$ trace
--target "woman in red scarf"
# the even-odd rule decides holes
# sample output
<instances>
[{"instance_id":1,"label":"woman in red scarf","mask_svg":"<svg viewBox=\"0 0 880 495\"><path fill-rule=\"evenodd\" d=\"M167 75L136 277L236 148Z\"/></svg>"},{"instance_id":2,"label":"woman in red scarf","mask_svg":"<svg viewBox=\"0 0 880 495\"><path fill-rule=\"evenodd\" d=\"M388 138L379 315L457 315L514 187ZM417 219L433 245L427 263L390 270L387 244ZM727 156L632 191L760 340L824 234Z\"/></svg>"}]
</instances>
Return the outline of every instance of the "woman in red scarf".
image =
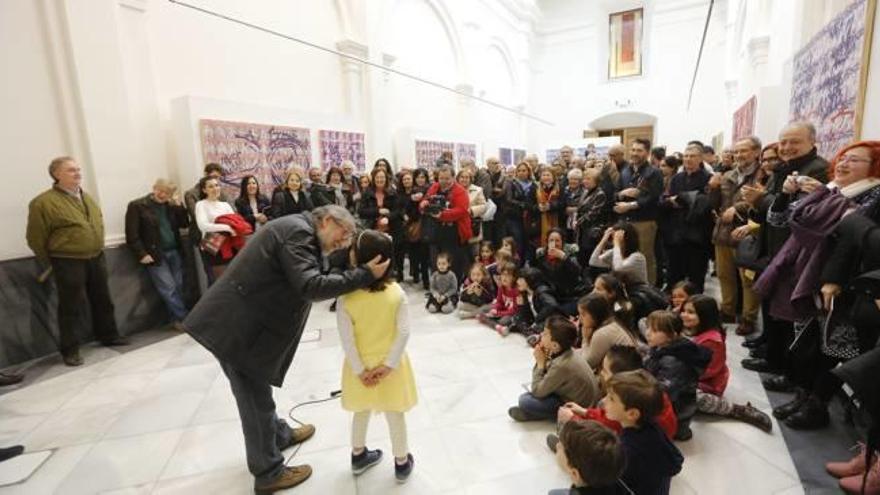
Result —
<instances>
[{"instance_id":1,"label":"woman in red scarf","mask_svg":"<svg viewBox=\"0 0 880 495\"><path fill-rule=\"evenodd\" d=\"M559 218L564 206L562 200L560 189L551 169L546 167L540 171L540 181L536 190L536 201L538 213L540 214L540 246L546 248L546 242L550 230L559 226Z\"/></svg>"}]
</instances>

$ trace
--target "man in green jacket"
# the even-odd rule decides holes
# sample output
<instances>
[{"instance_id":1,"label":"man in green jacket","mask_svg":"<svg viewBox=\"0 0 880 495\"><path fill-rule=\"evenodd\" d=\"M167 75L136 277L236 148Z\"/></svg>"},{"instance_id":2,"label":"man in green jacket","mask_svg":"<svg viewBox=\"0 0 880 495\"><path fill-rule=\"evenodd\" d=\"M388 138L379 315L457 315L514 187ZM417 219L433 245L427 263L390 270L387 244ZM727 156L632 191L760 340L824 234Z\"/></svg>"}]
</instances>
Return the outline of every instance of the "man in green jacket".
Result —
<instances>
[{"instance_id":1,"label":"man in green jacket","mask_svg":"<svg viewBox=\"0 0 880 495\"><path fill-rule=\"evenodd\" d=\"M58 157L49 164L49 173L54 181L53 187L39 195L30 202L26 238L41 267L52 267L58 291L58 312L61 354L67 366L78 366L84 363L80 355L76 328L86 303L90 305L94 335L105 346L127 345L128 339L119 335L114 316L114 309L108 287L106 262L103 254L104 230L102 214L98 204L81 189L82 175L80 166L71 157Z\"/></svg>"}]
</instances>

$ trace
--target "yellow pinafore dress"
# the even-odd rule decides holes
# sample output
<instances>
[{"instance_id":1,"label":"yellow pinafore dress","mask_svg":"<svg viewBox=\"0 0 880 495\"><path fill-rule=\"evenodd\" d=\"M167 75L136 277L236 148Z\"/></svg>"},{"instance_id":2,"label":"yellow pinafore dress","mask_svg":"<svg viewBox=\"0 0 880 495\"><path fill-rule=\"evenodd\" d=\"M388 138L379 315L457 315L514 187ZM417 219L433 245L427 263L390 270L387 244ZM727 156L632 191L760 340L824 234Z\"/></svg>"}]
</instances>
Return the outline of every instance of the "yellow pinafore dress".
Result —
<instances>
[{"instance_id":1,"label":"yellow pinafore dress","mask_svg":"<svg viewBox=\"0 0 880 495\"><path fill-rule=\"evenodd\" d=\"M397 336L397 310L403 302L404 290L396 283L391 283L381 292L371 292L362 289L343 296L343 308L348 314L352 322L355 346L365 367L370 369L383 364ZM417 403L417 394L410 362L405 351L400 360L399 366L377 385L373 387L365 387L352 369L347 359L343 363L342 378L342 406L345 410L356 412L371 410L376 411L406 412Z\"/></svg>"}]
</instances>

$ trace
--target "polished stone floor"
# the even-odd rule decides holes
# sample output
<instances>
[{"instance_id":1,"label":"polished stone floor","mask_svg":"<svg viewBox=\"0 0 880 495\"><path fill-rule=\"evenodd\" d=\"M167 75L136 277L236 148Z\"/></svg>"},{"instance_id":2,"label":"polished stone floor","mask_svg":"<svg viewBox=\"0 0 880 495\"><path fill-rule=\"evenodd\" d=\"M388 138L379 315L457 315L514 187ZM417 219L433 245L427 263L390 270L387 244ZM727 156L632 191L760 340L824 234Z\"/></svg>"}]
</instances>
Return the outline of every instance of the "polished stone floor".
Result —
<instances>
[{"instance_id":1,"label":"polished stone floor","mask_svg":"<svg viewBox=\"0 0 880 495\"><path fill-rule=\"evenodd\" d=\"M84 354L86 366L71 371L57 364L27 385L0 396L0 445L23 443L29 451L52 449L52 455L24 483L0 488L0 494L98 493L225 494L252 493L252 480L245 466L243 441L236 410L227 381L213 357L186 335L179 334L121 354L105 348L89 347ZM421 402L407 417L416 468L408 485L396 485L390 458L358 478L352 477L348 461L350 417L335 400L296 409L296 418L317 425L317 434L294 456L293 463L310 463L314 469L313 477L288 493L303 494L385 494L394 493L539 494L569 483L543 442L546 434L554 430L550 423L516 424L505 414L530 378L531 352L519 335L503 338L472 321L461 322L453 316L426 314L420 292L409 288L413 334L408 345ZM693 426L694 439L679 445L686 457L683 472L672 481L673 494L803 494L796 469L776 424L771 435L737 422L699 418ZM321 303L313 308L306 343L302 344L282 389L274 391L279 415L286 417L295 403L324 398L339 387L342 352L328 303ZM728 358L732 374L727 396L737 402L748 401L769 413L769 402L756 374L742 370L738 364L745 351L732 331L728 341ZM373 418L368 445L391 452L384 418Z\"/></svg>"}]
</instances>

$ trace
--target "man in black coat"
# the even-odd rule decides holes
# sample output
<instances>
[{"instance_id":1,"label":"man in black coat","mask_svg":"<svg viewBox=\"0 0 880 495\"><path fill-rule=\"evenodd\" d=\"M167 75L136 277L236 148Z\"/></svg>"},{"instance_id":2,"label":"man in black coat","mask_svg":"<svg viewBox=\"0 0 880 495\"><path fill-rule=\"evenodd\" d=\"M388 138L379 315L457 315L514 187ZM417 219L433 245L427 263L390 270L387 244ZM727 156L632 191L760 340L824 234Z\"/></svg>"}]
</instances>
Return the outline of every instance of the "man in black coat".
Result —
<instances>
[{"instance_id":1,"label":"man in black coat","mask_svg":"<svg viewBox=\"0 0 880 495\"><path fill-rule=\"evenodd\" d=\"M175 324L183 320L186 315L186 307L184 303L183 266L184 249L189 248L181 241L180 230L188 226L188 214L177 193L177 186L165 179L159 179L154 184L152 193L129 203L125 217L126 243L133 252L138 263L146 267L151 279Z\"/></svg>"},{"instance_id":2,"label":"man in black coat","mask_svg":"<svg viewBox=\"0 0 880 495\"><path fill-rule=\"evenodd\" d=\"M323 257L337 250L349 248L356 229L355 220L346 209L336 205L328 205L309 212L286 216L269 222L254 235L217 282L210 287L182 324L188 333L216 356L228 378L238 406L244 434L248 466L255 479L255 492L268 493L298 485L312 474L309 465L285 467L281 450L306 440L314 434L314 425L292 429L276 415L271 386L280 387L296 351L313 302L333 298L369 285L389 268L389 260L379 263L378 257L367 264L340 273L322 274Z\"/></svg>"}]
</instances>

